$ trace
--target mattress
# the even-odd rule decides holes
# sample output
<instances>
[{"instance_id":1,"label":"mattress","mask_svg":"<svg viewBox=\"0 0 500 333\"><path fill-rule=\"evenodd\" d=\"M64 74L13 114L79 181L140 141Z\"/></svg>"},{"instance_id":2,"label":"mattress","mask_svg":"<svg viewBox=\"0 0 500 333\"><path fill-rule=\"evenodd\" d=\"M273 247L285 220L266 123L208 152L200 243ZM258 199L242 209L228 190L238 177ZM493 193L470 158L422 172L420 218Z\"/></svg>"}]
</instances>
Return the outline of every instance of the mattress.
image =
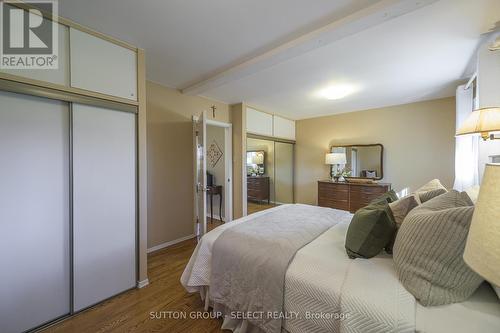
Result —
<instances>
[{"instance_id":1,"label":"mattress","mask_svg":"<svg viewBox=\"0 0 500 333\"><path fill-rule=\"evenodd\" d=\"M404 288L397 278L392 257L383 254L371 259L349 259L345 253L344 242L351 215L345 214L342 221L299 250L290 264L285 277L284 312L290 315L283 322L283 329L291 333L308 332L440 332L500 332L500 302L491 288L485 284L466 302L436 307L422 307ZM226 229L236 224L252 221L253 215L223 225L206 234L201 240L194 252L180 281L188 291L205 294L210 285L211 255L212 247L218 236ZM230 327L246 327L245 323L236 323L232 321ZM286 209L286 206L277 206L273 210ZM265 211L256 214L263 215Z\"/></svg>"}]
</instances>

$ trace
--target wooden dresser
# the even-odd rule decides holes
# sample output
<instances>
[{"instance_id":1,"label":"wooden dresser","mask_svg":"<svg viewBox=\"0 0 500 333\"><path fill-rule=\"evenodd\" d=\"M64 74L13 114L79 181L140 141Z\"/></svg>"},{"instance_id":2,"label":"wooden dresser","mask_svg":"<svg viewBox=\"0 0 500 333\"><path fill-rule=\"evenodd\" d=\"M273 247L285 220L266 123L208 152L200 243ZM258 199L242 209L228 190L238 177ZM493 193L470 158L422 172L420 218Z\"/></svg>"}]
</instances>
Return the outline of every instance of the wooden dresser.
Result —
<instances>
[{"instance_id":1,"label":"wooden dresser","mask_svg":"<svg viewBox=\"0 0 500 333\"><path fill-rule=\"evenodd\" d=\"M339 182L327 181L318 181L318 206L327 207L350 211L352 213L369 204L374 199L387 192L391 189L391 184L386 183L370 184Z\"/></svg>"},{"instance_id":2,"label":"wooden dresser","mask_svg":"<svg viewBox=\"0 0 500 333\"><path fill-rule=\"evenodd\" d=\"M257 201L263 201L267 200L268 204L270 203L270 181L269 177L263 176L247 176L247 199Z\"/></svg>"}]
</instances>

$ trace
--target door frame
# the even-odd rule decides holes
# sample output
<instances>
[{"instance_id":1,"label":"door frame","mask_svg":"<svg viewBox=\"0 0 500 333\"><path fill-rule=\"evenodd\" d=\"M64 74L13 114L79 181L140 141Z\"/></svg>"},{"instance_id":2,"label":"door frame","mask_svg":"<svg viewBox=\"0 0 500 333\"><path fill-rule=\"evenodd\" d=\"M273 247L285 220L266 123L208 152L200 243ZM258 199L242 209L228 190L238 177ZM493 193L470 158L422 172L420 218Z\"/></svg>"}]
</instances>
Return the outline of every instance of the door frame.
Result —
<instances>
[{"instance_id":1,"label":"door frame","mask_svg":"<svg viewBox=\"0 0 500 333\"><path fill-rule=\"evenodd\" d=\"M233 217L233 208L232 181L233 183L232 174L232 124L230 123L207 119L206 124L212 126L224 128L224 143L224 152L225 174L224 199L224 223L232 221Z\"/></svg>"}]
</instances>

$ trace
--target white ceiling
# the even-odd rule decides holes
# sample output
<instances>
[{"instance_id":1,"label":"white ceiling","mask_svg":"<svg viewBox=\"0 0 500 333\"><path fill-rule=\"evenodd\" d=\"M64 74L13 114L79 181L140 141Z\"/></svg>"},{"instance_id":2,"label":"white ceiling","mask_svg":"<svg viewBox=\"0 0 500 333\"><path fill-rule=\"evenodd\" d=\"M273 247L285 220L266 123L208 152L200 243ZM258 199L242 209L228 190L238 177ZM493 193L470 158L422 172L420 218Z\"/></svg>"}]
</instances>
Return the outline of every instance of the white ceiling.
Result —
<instances>
[{"instance_id":1,"label":"white ceiling","mask_svg":"<svg viewBox=\"0 0 500 333\"><path fill-rule=\"evenodd\" d=\"M387 106L454 95L455 86L461 80L477 45L481 34L491 28L500 18L500 0L441 0L440 1L340 40L204 92L204 96L229 103L246 102L255 107L296 119ZM321 0L198 0L141 1L133 0L60 0L60 15L146 49L147 79L175 88L182 88L208 77L214 73L251 58L314 29L365 8L377 1ZM343 99L331 101L319 98L314 94L319 90L334 83L347 83L359 87L357 92Z\"/></svg>"}]
</instances>

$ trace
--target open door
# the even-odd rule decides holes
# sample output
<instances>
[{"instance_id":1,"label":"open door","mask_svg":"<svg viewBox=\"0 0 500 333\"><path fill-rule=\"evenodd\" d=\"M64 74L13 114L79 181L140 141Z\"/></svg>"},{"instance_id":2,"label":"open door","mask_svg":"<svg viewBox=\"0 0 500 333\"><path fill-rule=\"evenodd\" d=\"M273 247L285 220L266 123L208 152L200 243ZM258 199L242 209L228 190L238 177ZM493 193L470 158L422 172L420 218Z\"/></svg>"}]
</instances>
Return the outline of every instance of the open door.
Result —
<instances>
[{"instance_id":1,"label":"open door","mask_svg":"<svg viewBox=\"0 0 500 333\"><path fill-rule=\"evenodd\" d=\"M195 164L194 173L194 196L195 206L194 204L195 232L199 240L207 231L206 206L207 206L206 199L207 178L206 173L206 111L203 111L199 117L194 116L193 119L194 151L194 158Z\"/></svg>"}]
</instances>

